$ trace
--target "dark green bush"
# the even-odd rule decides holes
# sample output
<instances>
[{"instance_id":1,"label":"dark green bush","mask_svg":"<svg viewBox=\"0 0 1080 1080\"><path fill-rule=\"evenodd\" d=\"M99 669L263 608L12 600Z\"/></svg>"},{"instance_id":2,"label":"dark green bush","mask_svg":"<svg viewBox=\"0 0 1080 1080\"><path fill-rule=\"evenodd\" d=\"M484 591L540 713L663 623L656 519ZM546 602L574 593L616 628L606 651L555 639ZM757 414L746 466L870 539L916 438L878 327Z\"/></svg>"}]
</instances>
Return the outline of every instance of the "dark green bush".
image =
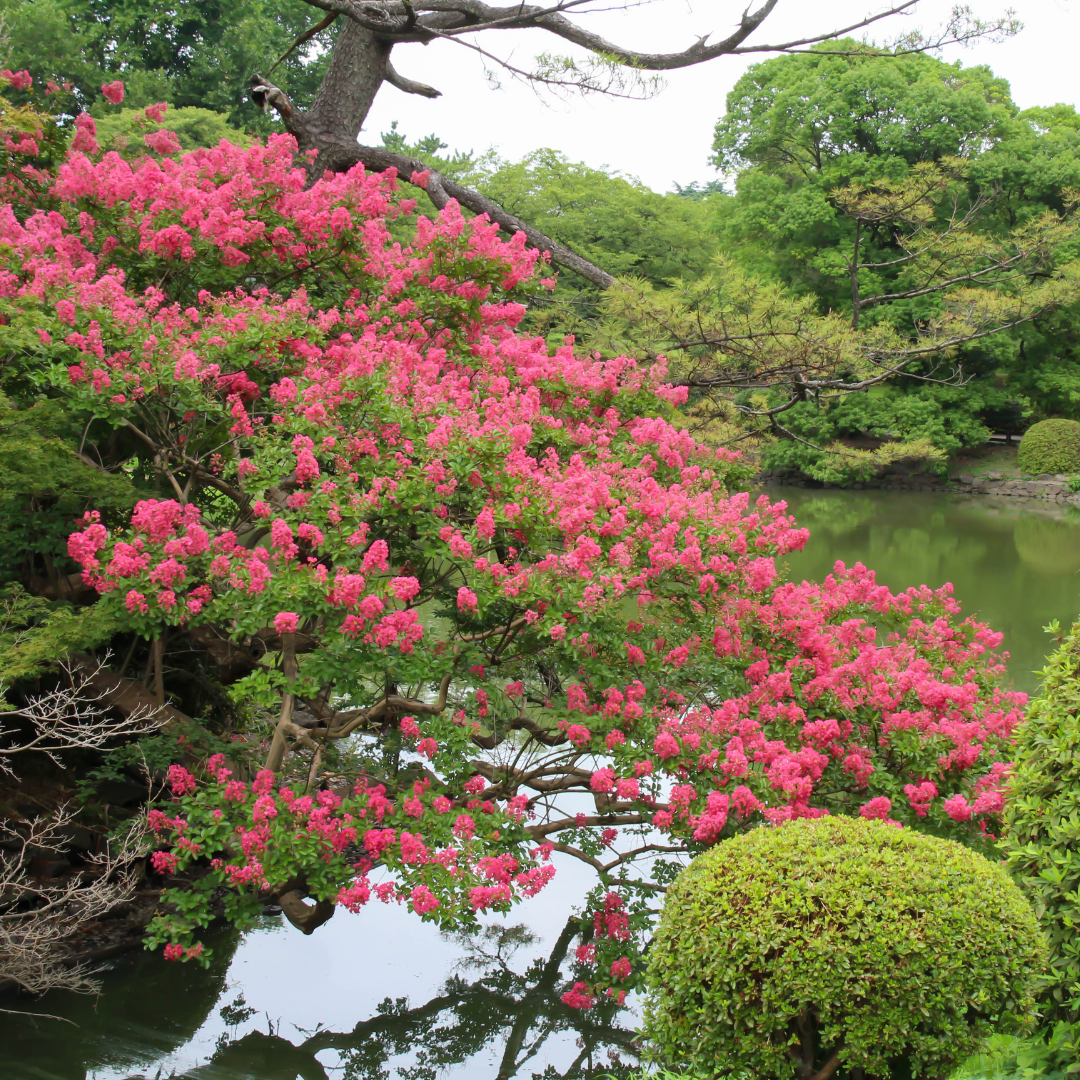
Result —
<instances>
[{"instance_id":1,"label":"dark green bush","mask_svg":"<svg viewBox=\"0 0 1080 1080\"><path fill-rule=\"evenodd\" d=\"M1024 433L1018 449L1018 464L1022 472L1035 473L1080 473L1080 422L1066 419L1050 419L1035 424Z\"/></svg>"},{"instance_id":2,"label":"dark green bush","mask_svg":"<svg viewBox=\"0 0 1080 1080\"><path fill-rule=\"evenodd\" d=\"M1025 722L1018 733L1014 756L1015 769L1006 810L1004 850L1008 866L1025 891L1050 942L1049 969L1042 983L1041 1014L1059 1067L1080 1074L1080 623L1076 624L1050 657L1043 673L1043 692L1033 700Z\"/></svg>"},{"instance_id":3,"label":"dark green bush","mask_svg":"<svg viewBox=\"0 0 1080 1080\"><path fill-rule=\"evenodd\" d=\"M875 821L830 817L756 829L723 843L695 859L670 888L650 955L645 1031L657 1056L702 1077L751 1075L756 1080L785 1080L863 1070L864 1078L938 1078L978 1048L990 1033L1032 1023L1035 981L1044 964L1045 946L1030 907L1005 870L957 843Z\"/></svg>"}]
</instances>

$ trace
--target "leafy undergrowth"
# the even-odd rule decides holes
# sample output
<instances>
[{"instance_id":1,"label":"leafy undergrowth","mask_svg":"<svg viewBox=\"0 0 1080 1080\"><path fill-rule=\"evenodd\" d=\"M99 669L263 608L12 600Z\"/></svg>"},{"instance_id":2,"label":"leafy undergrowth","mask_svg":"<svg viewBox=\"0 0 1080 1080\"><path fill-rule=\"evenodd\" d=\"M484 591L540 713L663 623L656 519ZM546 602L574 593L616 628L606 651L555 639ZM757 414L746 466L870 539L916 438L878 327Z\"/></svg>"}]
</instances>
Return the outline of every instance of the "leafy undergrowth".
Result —
<instances>
[{"instance_id":1,"label":"leafy undergrowth","mask_svg":"<svg viewBox=\"0 0 1080 1080\"><path fill-rule=\"evenodd\" d=\"M985 1051L968 1059L950 1075L949 1080L1071 1080L1066 1072L1048 1067L1046 1045L1042 1040L994 1034L989 1040ZM643 1067L639 1073L633 1074L630 1080L702 1080L689 1074L663 1069L654 1071ZM613 1076L604 1080L617 1080Z\"/></svg>"},{"instance_id":2,"label":"leafy undergrowth","mask_svg":"<svg viewBox=\"0 0 1080 1080\"><path fill-rule=\"evenodd\" d=\"M985 1051L970 1058L951 1075L950 1080L1066 1080L1066 1071L1050 1067L1048 1050L1045 1042L1039 1039L994 1035L989 1041Z\"/></svg>"}]
</instances>

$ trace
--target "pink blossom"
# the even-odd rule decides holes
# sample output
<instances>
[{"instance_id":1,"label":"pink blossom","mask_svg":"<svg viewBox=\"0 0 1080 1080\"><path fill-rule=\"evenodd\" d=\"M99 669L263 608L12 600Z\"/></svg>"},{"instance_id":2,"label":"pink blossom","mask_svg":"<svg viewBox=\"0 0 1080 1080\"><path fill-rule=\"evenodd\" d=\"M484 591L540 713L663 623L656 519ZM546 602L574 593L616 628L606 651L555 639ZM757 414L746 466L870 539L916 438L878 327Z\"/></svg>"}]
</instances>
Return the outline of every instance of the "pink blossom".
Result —
<instances>
[{"instance_id":1,"label":"pink blossom","mask_svg":"<svg viewBox=\"0 0 1080 1080\"><path fill-rule=\"evenodd\" d=\"M143 594L135 590L129 590L125 598L125 606L129 611L144 614L149 613L149 607Z\"/></svg>"},{"instance_id":2,"label":"pink blossom","mask_svg":"<svg viewBox=\"0 0 1080 1080\"><path fill-rule=\"evenodd\" d=\"M615 780L614 771L610 768L602 768L593 772L590 781L590 786L591 790L597 793L609 793L615 788Z\"/></svg>"},{"instance_id":3,"label":"pink blossom","mask_svg":"<svg viewBox=\"0 0 1080 1080\"><path fill-rule=\"evenodd\" d=\"M76 132L71 144L71 150L89 154L96 154L101 151L96 139L96 123L88 113L80 113L75 120Z\"/></svg>"},{"instance_id":4,"label":"pink blossom","mask_svg":"<svg viewBox=\"0 0 1080 1080\"><path fill-rule=\"evenodd\" d=\"M19 90L29 89L33 81L27 70L22 70L18 72L13 72L7 69L0 70L0 78L5 78L13 88Z\"/></svg>"},{"instance_id":5,"label":"pink blossom","mask_svg":"<svg viewBox=\"0 0 1080 1080\"><path fill-rule=\"evenodd\" d=\"M584 982L576 982L571 990L564 993L561 997L562 1002L570 1008L587 1010L595 1005L595 996Z\"/></svg>"},{"instance_id":6,"label":"pink blossom","mask_svg":"<svg viewBox=\"0 0 1080 1080\"><path fill-rule=\"evenodd\" d=\"M362 569L365 574L373 570L384 571L388 568L389 550L386 541L381 539L373 542L365 554L362 564Z\"/></svg>"},{"instance_id":7,"label":"pink blossom","mask_svg":"<svg viewBox=\"0 0 1080 1080\"><path fill-rule=\"evenodd\" d=\"M890 798L880 796L872 799L859 808L859 814L866 819L879 819L884 820L888 819L892 805Z\"/></svg>"},{"instance_id":8,"label":"pink blossom","mask_svg":"<svg viewBox=\"0 0 1080 1080\"><path fill-rule=\"evenodd\" d=\"M299 616L295 613L291 612L280 612L274 616L273 622L275 631L279 634L291 634L297 632Z\"/></svg>"},{"instance_id":9,"label":"pink blossom","mask_svg":"<svg viewBox=\"0 0 1080 1080\"><path fill-rule=\"evenodd\" d=\"M428 887L424 886L416 886L410 894L410 902L413 909L418 915L423 915L438 908L441 904Z\"/></svg>"},{"instance_id":10,"label":"pink blossom","mask_svg":"<svg viewBox=\"0 0 1080 1080\"><path fill-rule=\"evenodd\" d=\"M163 875L167 875L175 873L177 869L179 860L178 856L174 853L162 851L157 851L151 857L151 865L156 872Z\"/></svg>"},{"instance_id":11,"label":"pink blossom","mask_svg":"<svg viewBox=\"0 0 1080 1080\"><path fill-rule=\"evenodd\" d=\"M195 790L197 783L193 775L181 765L169 765L168 774L169 782L171 789L175 795L182 796L190 793Z\"/></svg>"},{"instance_id":12,"label":"pink blossom","mask_svg":"<svg viewBox=\"0 0 1080 1080\"><path fill-rule=\"evenodd\" d=\"M403 602L411 601L420 591L420 584L417 578L412 576L391 578L390 587L397 599Z\"/></svg>"},{"instance_id":13,"label":"pink blossom","mask_svg":"<svg viewBox=\"0 0 1080 1080\"><path fill-rule=\"evenodd\" d=\"M174 132L166 129L161 130L144 135L144 142L146 146L157 153L164 155L178 154L182 150L178 138Z\"/></svg>"},{"instance_id":14,"label":"pink blossom","mask_svg":"<svg viewBox=\"0 0 1080 1080\"><path fill-rule=\"evenodd\" d=\"M943 808L947 816L956 822L968 822L973 815L973 809L962 794L955 794L944 801Z\"/></svg>"},{"instance_id":15,"label":"pink blossom","mask_svg":"<svg viewBox=\"0 0 1080 1080\"><path fill-rule=\"evenodd\" d=\"M123 101L124 95L124 83L118 80L108 84L104 84L100 87L103 96L112 104L118 105Z\"/></svg>"},{"instance_id":16,"label":"pink blossom","mask_svg":"<svg viewBox=\"0 0 1080 1080\"><path fill-rule=\"evenodd\" d=\"M663 731L654 739L654 752L662 759L666 759L680 755L680 747L677 739L669 733Z\"/></svg>"},{"instance_id":17,"label":"pink blossom","mask_svg":"<svg viewBox=\"0 0 1080 1080\"><path fill-rule=\"evenodd\" d=\"M476 523L478 535L484 539L490 539L494 537L495 531L495 524L494 515L491 508L486 508L478 515Z\"/></svg>"},{"instance_id":18,"label":"pink blossom","mask_svg":"<svg viewBox=\"0 0 1080 1080\"><path fill-rule=\"evenodd\" d=\"M568 740L576 746L581 747L586 746L591 741L592 735L588 728L579 724L573 724L568 727L566 733Z\"/></svg>"}]
</instances>

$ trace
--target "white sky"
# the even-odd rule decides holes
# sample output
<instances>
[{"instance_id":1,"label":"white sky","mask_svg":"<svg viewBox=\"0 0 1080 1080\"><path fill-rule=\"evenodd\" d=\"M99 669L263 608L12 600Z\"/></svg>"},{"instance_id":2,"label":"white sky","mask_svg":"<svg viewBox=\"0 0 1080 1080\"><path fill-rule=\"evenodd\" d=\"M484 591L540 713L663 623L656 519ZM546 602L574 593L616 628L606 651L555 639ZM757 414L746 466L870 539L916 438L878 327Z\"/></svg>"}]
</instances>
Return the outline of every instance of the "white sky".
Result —
<instances>
[{"instance_id":1,"label":"white sky","mask_svg":"<svg viewBox=\"0 0 1080 1080\"><path fill-rule=\"evenodd\" d=\"M552 147L572 159L633 174L657 191L673 190L673 184L714 179L717 175L708 162L714 124L724 110L727 93L747 67L765 56L730 56L665 75L666 89L650 101L632 101L593 96L560 100L500 73L501 89L493 89L484 74L484 62L474 52L448 42L397 47L392 58L401 74L436 86L444 95L433 101L383 87L368 118L362 140L374 144L394 119L410 140L434 132L453 149L482 151L492 147L511 160L540 147ZM1080 0L1012 0L1026 28L1008 41L945 49L942 58L969 66L984 64L1011 83L1014 99L1020 107L1077 102L1080 70L1076 55L1080 32ZM678 52L707 32L717 39L732 31L746 0L644 0L629 10L594 14L581 22L622 46ZM889 4L886 0L783 0L747 44L777 42L844 27ZM561 40L543 32L488 32L476 36L481 45L525 68L536 53L570 51ZM921 0L912 16L894 17L867 29L871 38L879 41L913 27L929 30L943 22L953 4L947 0ZM975 15L987 19L1004 12L1010 0L968 0ZM597 0L597 7L617 7L623 0Z\"/></svg>"}]
</instances>

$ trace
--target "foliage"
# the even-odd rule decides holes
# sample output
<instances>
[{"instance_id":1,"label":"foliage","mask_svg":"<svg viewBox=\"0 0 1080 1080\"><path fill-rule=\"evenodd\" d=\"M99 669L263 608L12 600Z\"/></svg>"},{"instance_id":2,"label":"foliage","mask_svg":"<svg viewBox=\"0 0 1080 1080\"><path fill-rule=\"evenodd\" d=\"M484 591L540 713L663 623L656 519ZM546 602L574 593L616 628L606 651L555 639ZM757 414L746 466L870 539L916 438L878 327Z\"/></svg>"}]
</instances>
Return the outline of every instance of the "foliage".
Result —
<instances>
[{"instance_id":1,"label":"foliage","mask_svg":"<svg viewBox=\"0 0 1080 1080\"><path fill-rule=\"evenodd\" d=\"M783 418L785 429L800 439L781 439L766 445L761 456L763 468L798 470L819 481L842 483L871 478L892 461L917 461L924 470L945 474L946 458L963 448L982 445L991 432L970 410L982 404L979 396L959 387L936 393L924 387L909 393L892 384L869 391L842 396L823 404L808 402L793 407ZM859 437L882 441L876 449L858 449L840 441Z\"/></svg>"},{"instance_id":2,"label":"foliage","mask_svg":"<svg viewBox=\"0 0 1080 1080\"><path fill-rule=\"evenodd\" d=\"M756 64L735 86L716 132L716 164L737 174L735 191L709 200L723 249L744 270L812 302L810 310L846 317L866 340L863 363L851 364L850 351L820 351L833 364L798 367L782 393L776 365L748 366L746 386L776 389L739 406L768 420L774 434L793 443L809 435L804 398L817 397L818 413L831 413L842 390L857 388L873 373L949 417L958 407L972 436L982 421L996 430L1015 429L1018 415L1070 412L1077 394L1071 344L1076 305L1075 287L1063 287L1054 299L1036 311L1021 299L1023 286L1010 276L1026 258L1047 259L1043 271L1069 278L1077 254L1075 229L1069 221L1072 192L1080 182L1080 140L1074 112L1067 107L1021 113L1009 98L1008 86L985 68L964 68L923 55L894 55L864 46L836 56L834 46ZM828 431L808 439L829 456L787 444L769 454L835 480L860 479L874 466L866 454L840 462ZM972 301L983 305L978 327L946 329L939 320ZM747 349L710 325L706 338L727 356ZM948 455L957 446L939 426L927 435L936 450ZM875 341L887 325L898 340ZM714 374L731 377L723 360ZM812 384L800 392L798 374Z\"/></svg>"},{"instance_id":3,"label":"foliage","mask_svg":"<svg viewBox=\"0 0 1080 1080\"><path fill-rule=\"evenodd\" d=\"M76 785L79 801L86 807L102 801L102 793L110 783L120 783L137 776L146 782L148 799L157 799L166 793L169 768L180 758L188 760L205 760L216 754L226 754L240 775L253 775L258 766L244 743L235 741L231 736L222 737L197 720L173 721L167 728L112 748L99 764L84 768Z\"/></svg>"},{"instance_id":4,"label":"foliage","mask_svg":"<svg viewBox=\"0 0 1080 1080\"><path fill-rule=\"evenodd\" d=\"M107 112L96 118L97 139L102 150L116 150L126 157L143 156L146 152L145 137L164 130L175 134L182 150L189 151L202 147L206 148L215 147L222 139L239 146L247 145L249 141L242 131L230 125L223 114L192 106L176 109L168 109L161 121L152 121L144 111L128 108Z\"/></svg>"},{"instance_id":5,"label":"foliage","mask_svg":"<svg viewBox=\"0 0 1080 1080\"><path fill-rule=\"evenodd\" d=\"M1026 892L1050 941L1050 969L1043 983L1042 1010L1048 1033L1057 1025L1055 1058L1059 1066L1073 1073L1080 1072L1080 940L1080 804L1080 684L1077 661L1080 656L1080 624L1063 637L1043 672L1043 691L1033 702L1027 720L1017 734L1015 773L1010 784L1004 844L1007 865Z\"/></svg>"},{"instance_id":6,"label":"foliage","mask_svg":"<svg viewBox=\"0 0 1080 1080\"><path fill-rule=\"evenodd\" d=\"M728 441L754 433L810 442L805 449L788 446L769 451L780 462L796 462L819 478L861 478L900 458L920 459L931 464L957 448L982 441L986 433L983 417L992 418L1008 404L1008 395L984 384L931 385L903 377L905 366L932 357L945 364L950 356L966 357L970 343L1031 312L1069 302L1080 280L1080 265L1072 265L1021 295L1001 294L988 287L952 288L933 319L909 334L884 321L854 327L834 310L819 316L812 299L756 277L728 259L717 260L709 273L660 291L647 282L631 279L618 280L602 297L600 321L585 332L585 342L609 355L621 351L644 358L662 355L669 358L677 381L691 390L691 416L728 419L729 428L719 434ZM858 452L833 440L865 431L893 440L873 452ZM889 390L879 397L881 384L889 380ZM1061 222L1043 221L1054 232ZM905 390L911 401L899 399Z\"/></svg>"},{"instance_id":7,"label":"foliage","mask_svg":"<svg viewBox=\"0 0 1080 1080\"><path fill-rule=\"evenodd\" d=\"M14 408L9 400L0 394L0 527L5 539L0 555L0 580L26 579L28 569L41 558L54 599L68 599L68 591L55 565L54 554L62 550L73 520L91 507L107 515L120 511L130 511L137 497L128 475L107 472L75 448L81 431L57 401L26 395L34 403L23 409ZM12 382L10 366L6 373Z\"/></svg>"},{"instance_id":8,"label":"foliage","mask_svg":"<svg viewBox=\"0 0 1080 1080\"><path fill-rule=\"evenodd\" d=\"M56 666L57 660L72 652L92 648L107 642L116 630L116 623L99 607L75 609L68 603L51 601L44 597L29 594L18 585L12 585L0 593L0 674L7 685L38 677ZM7 702L0 700L0 709L11 707Z\"/></svg>"},{"instance_id":9,"label":"foliage","mask_svg":"<svg viewBox=\"0 0 1080 1080\"><path fill-rule=\"evenodd\" d=\"M1042 421L1028 428L1020 442L1017 458L1019 467L1027 473L1074 473L1080 470L1080 422L1061 418Z\"/></svg>"},{"instance_id":10,"label":"foliage","mask_svg":"<svg viewBox=\"0 0 1080 1080\"><path fill-rule=\"evenodd\" d=\"M233 127L268 131L271 127L253 102L245 99L246 83L254 71L269 68L318 17L302 0L226 2L219 0L182 0L166 9L151 0L97 3L92 0L4 0L0 5L9 39L9 65L28 69L38 82L71 83L81 109L103 102L100 86L123 77L129 105L139 108L164 100L179 108L194 107L222 114ZM299 49L283 63L295 96L301 101L314 96L326 64L326 52L308 45Z\"/></svg>"},{"instance_id":11,"label":"foliage","mask_svg":"<svg viewBox=\"0 0 1080 1080\"><path fill-rule=\"evenodd\" d=\"M1030 1025L1034 1019L1034 983L1046 952L1031 908L1003 869L957 844L876 821L824 818L753 831L721 844L690 864L669 889L649 960L650 995L643 1028L659 1054L709 1076L741 1075L788 1080L836 1068L865 1070L867 1076L937 1077L978 1048L994 1029Z\"/></svg>"},{"instance_id":12,"label":"foliage","mask_svg":"<svg viewBox=\"0 0 1080 1080\"><path fill-rule=\"evenodd\" d=\"M659 195L634 178L572 162L556 151L544 149L532 152L519 162L494 161L478 188L510 212L527 221L619 277L635 274L659 286L676 277L692 277L706 271L716 249L714 238L708 234L705 204L675 195Z\"/></svg>"}]
</instances>

